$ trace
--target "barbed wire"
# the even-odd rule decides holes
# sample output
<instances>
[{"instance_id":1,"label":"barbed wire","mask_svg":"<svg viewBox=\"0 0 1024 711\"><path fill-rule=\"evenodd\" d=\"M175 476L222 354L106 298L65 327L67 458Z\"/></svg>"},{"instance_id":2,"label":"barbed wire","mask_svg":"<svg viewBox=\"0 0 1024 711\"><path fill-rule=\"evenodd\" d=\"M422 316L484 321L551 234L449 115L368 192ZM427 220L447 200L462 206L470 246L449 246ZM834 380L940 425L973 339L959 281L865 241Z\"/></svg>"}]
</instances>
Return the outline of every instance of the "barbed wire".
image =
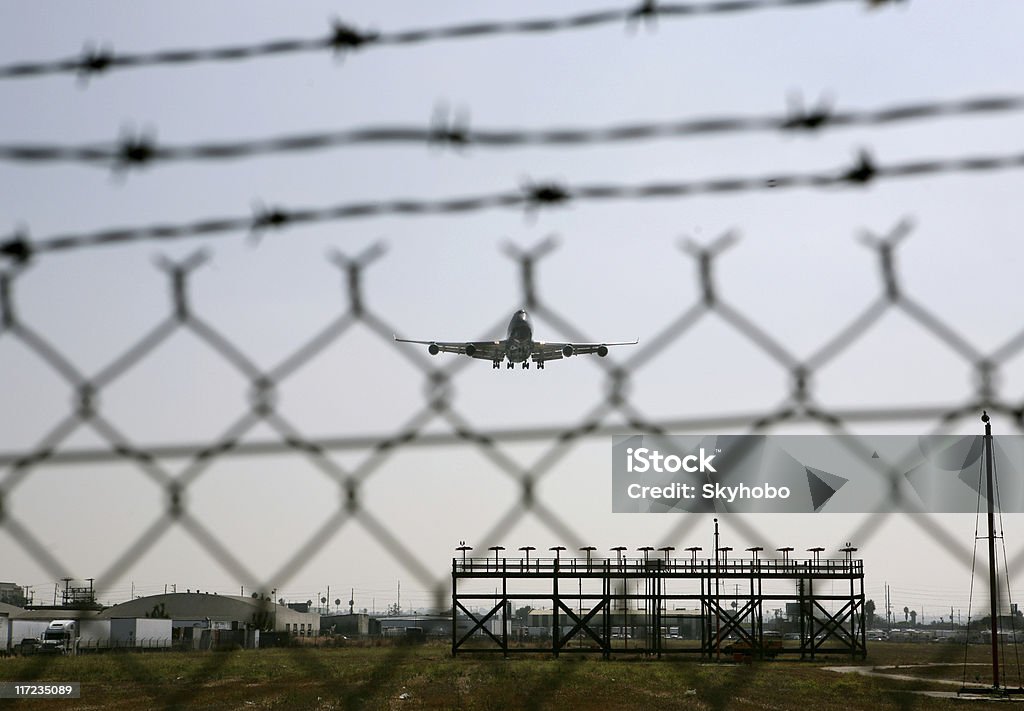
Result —
<instances>
[{"instance_id":1,"label":"barbed wire","mask_svg":"<svg viewBox=\"0 0 1024 711\"><path fill-rule=\"evenodd\" d=\"M662 3L656 0L645 0L631 9L600 10L568 16L507 21L482 21L444 26L387 32L360 30L336 20L327 36L273 40L257 43L197 49L176 49L134 53L115 53L112 49L87 46L80 56L42 62L20 62L0 67L0 80L36 77L59 74L76 74L84 78L120 69L250 60L258 58L329 50L337 53L350 52L371 47L400 46L506 35L535 35L586 29L606 25L623 23L630 27L639 22L650 23L660 18L676 19L735 14L754 11L854 3L875 7L899 0L722 0L700 4Z\"/></svg>"},{"instance_id":2,"label":"barbed wire","mask_svg":"<svg viewBox=\"0 0 1024 711\"><path fill-rule=\"evenodd\" d=\"M801 188L825 188L845 186L864 186L883 180L961 173L983 173L1024 168L1024 153L930 159L878 165L867 151L862 151L852 166L829 171L712 178L702 180L651 182L636 185L602 184L566 185L554 182L528 184L515 191L435 199L401 199L347 203L311 208L270 207L257 209L254 215L207 218L190 222L156 224L138 227L118 227L89 232L63 234L32 241L25 230L19 230L0 241L0 255L22 264L35 255L141 241L207 237L235 232L248 232L254 235L289 226L386 216L458 215L499 208L522 208L532 213L542 208L592 201L676 199L712 194L722 195Z\"/></svg>"},{"instance_id":3,"label":"barbed wire","mask_svg":"<svg viewBox=\"0 0 1024 711\"><path fill-rule=\"evenodd\" d=\"M340 131L312 132L260 139L161 146L152 135L125 133L116 144L93 143L75 146L51 144L0 144L0 160L33 163L69 162L123 169L179 161L219 161L365 145L394 144L442 145L458 149L478 148L505 149L528 147L574 147L727 134L763 132L812 133L835 128L882 126L932 119L996 114L1024 110L1024 96L1007 95L900 104L876 109L833 110L824 102L809 111L797 105L784 115L706 117L673 121L633 123L594 128L572 127L533 129L470 129L464 120L450 121L438 114L430 127L379 125Z\"/></svg>"}]
</instances>

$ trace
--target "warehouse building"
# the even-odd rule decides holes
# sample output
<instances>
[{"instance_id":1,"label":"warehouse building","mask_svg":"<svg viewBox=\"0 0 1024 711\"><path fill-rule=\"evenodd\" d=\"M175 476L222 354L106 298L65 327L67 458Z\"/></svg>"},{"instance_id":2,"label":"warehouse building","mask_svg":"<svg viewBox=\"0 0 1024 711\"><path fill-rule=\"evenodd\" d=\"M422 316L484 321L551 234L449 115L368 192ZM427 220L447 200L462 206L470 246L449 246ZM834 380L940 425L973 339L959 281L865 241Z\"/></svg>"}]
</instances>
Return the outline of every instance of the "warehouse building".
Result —
<instances>
[{"instance_id":1,"label":"warehouse building","mask_svg":"<svg viewBox=\"0 0 1024 711\"><path fill-rule=\"evenodd\" d=\"M299 636L308 636L318 634L320 627L320 614L312 612L300 612L268 600L249 597L186 592L165 594L139 598L107 608L100 615L105 618L146 617L171 619L175 628L196 627L214 629L245 630L249 629L267 632L281 632Z\"/></svg>"},{"instance_id":2,"label":"warehouse building","mask_svg":"<svg viewBox=\"0 0 1024 711\"><path fill-rule=\"evenodd\" d=\"M86 610L63 607L40 608L28 610L0 602L0 648L7 650L25 638L39 638L53 619L72 619L80 621L82 632L90 619L108 625L109 633L100 636L112 641L118 638L114 630L136 620L167 620L170 624L173 644L179 648L204 649L244 647L251 648L285 642L292 637L317 636L320 632L320 617L318 613L297 611L271 601L249 597L186 592L141 597L100 610ZM97 638L95 647L103 640Z\"/></svg>"},{"instance_id":3,"label":"warehouse building","mask_svg":"<svg viewBox=\"0 0 1024 711\"><path fill-rule=\"evenodd\" d=\"M346 614L322 615L320 619L320 628L322 633L340 635L348 637L361 637L376 636L380 634L380 621L364 613L344 613Z\"/></svg>"},{"instance_id":4,"label":"warehouse building","mask_svg":"<svg viewBox=\"0 0 1024 711\"><path fill-rule=\"evenodd\" d=\"M406 634L409 629L421 630L420 634L428 638L450 638L452 633L452 617L448 615L399 615L380 618L379 622L381 634L386 637L400 637ZM460 617L457 622L461 633L470 628L468 619Z\"/></svg>"}]
</instances>

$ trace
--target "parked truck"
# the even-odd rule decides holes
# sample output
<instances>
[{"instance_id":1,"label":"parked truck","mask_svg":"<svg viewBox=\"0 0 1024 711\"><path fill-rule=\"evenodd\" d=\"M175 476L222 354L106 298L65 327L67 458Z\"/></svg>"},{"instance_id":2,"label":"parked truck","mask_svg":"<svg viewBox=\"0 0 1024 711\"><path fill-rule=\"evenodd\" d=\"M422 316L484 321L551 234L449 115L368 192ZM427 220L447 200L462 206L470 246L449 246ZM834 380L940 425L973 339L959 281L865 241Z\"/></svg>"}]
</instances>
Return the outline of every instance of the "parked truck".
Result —
<instances>
[{"instance_id":1,"label":"parked truck","mask_svg":"<svg viewBox=\"0 0 1024 711\"><path fill-rule=\"evenodd\" d=\"M69 654L75 652L77 640L77 621L69 619L51 621L43 635L42 644L39 650L41 653L58 654Z\"/></svg>"}]
</instances>

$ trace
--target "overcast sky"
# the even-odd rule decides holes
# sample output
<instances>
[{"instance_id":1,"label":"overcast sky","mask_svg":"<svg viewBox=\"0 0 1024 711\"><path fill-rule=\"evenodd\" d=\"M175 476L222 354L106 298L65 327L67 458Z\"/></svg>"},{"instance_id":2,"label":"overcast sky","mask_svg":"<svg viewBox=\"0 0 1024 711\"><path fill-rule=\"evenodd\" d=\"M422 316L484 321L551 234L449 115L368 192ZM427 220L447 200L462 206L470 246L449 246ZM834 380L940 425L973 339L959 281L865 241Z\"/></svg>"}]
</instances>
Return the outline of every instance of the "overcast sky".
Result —
<instances>
[{"instance_id":1,"label":"overcast sky","mask_svg":"<svg viewBox=\"0 0 1024 711\"><path fill-rule=\"evenodd\" d=\"M524 298L517 264L502 251L507 242L525 250L556 234L559 247L535 266L539 300L588 339L650 342L702 297L697 264L679 243L707 245L730 230L740 239L713 262L718 296L801 362L816 353L885 291L878 255L860 240L865 231L881 237L909 218L915 227L893 254L902 291L987 357L1024 329L1020 281L1023 176L1020 170L879 181L866 187L838 186L636 201L579 202L525 214L520 207L441 217L379 217L266 231L42 254L15 278L11 291L17 316L89 380L172 313L170 279L155 263L208 250L209 260L188 278L192 310L266 373L279 365L349 308L345 274L326 258L332 249L352 258L378 242L388 250L362 273L364 306L385 325L382 335L358 324L278 385L276 413L303 437L380 440L402 431L427 403L426 367L451 368L458 360L391 343L390 331L409 338L457 340L498 337ZM1008 0L973 6L937 0L872 9L861 3L678 19L530 36L502 36L363 50L340 58L323 51L227 63L129 69L84 79L68 74L0 82L0 143L81 144L142 132L168 144L239 140L390 124L428 127L438 112L464 118L472 129L584 127L722 116L782 116L793 99L855 111L1020 92L1024 66L1020 37L1024 7ZM337 518L341 487L305 454L219 457L184 489L183 505L239 564L228 565L184 527L172 526L112 576L110 571L168 507L164 483L188 469L187 458L162 458L154 474L129 461L0 469L7 524L0 526L0 579L33 586L38 600L49 597L57 573L17 531L25 530L70 577L102 579L104 601L163 591L164 585L231 593L269 580L289 600L355 588L356 607L385 607L402 581L403 606L426 607L458 544L520 546L711 545L711 521L700 516L610 514L610 436L575 441L544 471L535 488L543 513L529 512L494 539L487 536L520 499L519 484L479 445L405 446L389 452L360 486L357 498L375 522ZM96 165L0 163L0 234L23 228L33 239L105 228L251 214L255 206L309 207L397 198L429 199L509 191L540 182L623 185L843 170L865 149L880 163L1021 153L1020 113L1007 113L785 135L768 131L571 147L455 150L411 144L332 149L231 161L162 164L119 173ZM718 315L709 315L651 358L620 349L603 362L582 357L537 370L493 371L486 361L467 362L452 371L451 405L458 418L480 431L542 429L536 439L497 443L498 452L524 470L546 460L559 432L579 424L606 401L609 361L629 365L628 407L652 422L693 422L687 432L748 432L754 419L782 408L793 388L790 373ZM0 64L70 57L88 43L122 52L228 45L325 34L332 18L382 32L491 19L558 16L626 5L594 3L249 2L112 2L4 3L0 8ZM724 518L725 543L734 546L862 546L869 595L879 602L888 581L896 608L966 606L975 517L941 515L930 528L907 516L823 515ZM136 447L215 443L249 411L249 379L193 334L182 329L99 391L96 407L106 421ZM951 409L970 400L978 382L971 362L895 308L810 377L813 400L823 410ZM9 331L0 335L0 452L31 453L71 413L75 389ZM940 428L939 418L893 421L880 415L846 423L849 432L924 434ZM1024 399L1024 357L1018 353L995 369L997 400L1015 408ZM84 423L55 442L61 450L110 451L109 441ZM328 455L347 474L375 459L366 443ZM281 442L281 432L260 423L243 432L245 442ZM1024 549L1018 516L1005 518L1009 557ZM569 341L577 335L537 316L539 338ZM823 426L795 422L768 432L826 433ZM980 433L976 412L943 431ZM453 423L433 417L420 432L451 433ZM996 433L1016 432L1011 417L995 416ZM630 432L620 413L611 412L601 423ZM963 548L952 556L938 531Z\"/></svg>"}]
</instances>

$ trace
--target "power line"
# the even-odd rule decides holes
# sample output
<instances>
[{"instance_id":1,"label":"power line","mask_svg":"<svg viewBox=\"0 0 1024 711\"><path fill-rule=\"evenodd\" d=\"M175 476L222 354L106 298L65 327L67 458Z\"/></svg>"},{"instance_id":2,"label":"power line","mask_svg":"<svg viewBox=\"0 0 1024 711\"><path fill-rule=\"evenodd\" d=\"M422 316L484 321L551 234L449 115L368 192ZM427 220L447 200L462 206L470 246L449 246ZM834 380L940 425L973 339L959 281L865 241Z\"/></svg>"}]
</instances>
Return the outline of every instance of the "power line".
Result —
<instances>
[{"instance_id":1,"label":"power line","mask_svg":"<svg viewBox=\"0 0 1024 711\"><path fill-rule=\"evenodd\" d=\"M0 79L30 78L58 74L76 74L87 77L119 69L215 62L233 62L273 56L321 51L348 52L374 46L401 46L503 35L532 35L586 29L608 24L650 22L659 18L678 19L739 13L780 8L798 8L852 2L874 6L897 0L721 0L700 4L660 3L655 0L644 0L632 9L599 10L570 16L504 21L484 21L389 32L362 31L336 20L327 36L273 40L259 43L203 48L186 48L134 53L116 53L107 48L87 47L80 56L56 60L16 63L0 67Z\"/></svg>"},{"instance_id":2,"label":"power line","mask_svg":"<svg viewBox=\"0 0 1024 711\"><path fill-rule=\"evenodd\" d=\"M813 132L830 128L877 126L930 119L1017 111L1024 108L1024 96L991 96L902 104L876 109L834 111L825 105L809 110L795 108L785 115L708 117L662 122L644 122L592 128L576 127L508 130L494 129L471 130L468 126L437 116L430 127L379 125L348 130L298 134L243 141L208 142L178 145L159 145L153 137L126 135L116 144L90 144L75 146L48 144L0 144L0 160L35 163L66 162L122 168L180 161L217 161L372 144L404 144L445 145L457 148L475 147L501 149L528 147L570 147L723 134L776 131L787 132Z\"/></svg>"},{"instance_id":3,"label":"power line","mask_svg":"<svg viewBox=\"0 0 1024 711\"><path fill-rule=\"evenodd\" d=\"M18 232L0 241L0 255L22 263L37 254L141 241L204 237L232 232L247 231L257 234L267 230L289 226L385 216L455 215L499 208L524 208L531 213L542 208L587 201L638 200L691 197L712 194L720 195L799 188L822 188L869 184L879 180L922 177L941 174L993 172L1024 167L1024 153L920 160L886 165L877 165L867 152L862 152L853 165L839 170L804 173L781 173L758 176L723 177L689 181L650 182L637 185L597 184L570 186L551 182L525 185L517 190L440 199L400 199L346 203L310 208L261 207L254 215L207 218L190 222L153 224L148 226L107 228L92 232L62 234L31 242L26 234Z\"/></svg>"}]
</instances>

